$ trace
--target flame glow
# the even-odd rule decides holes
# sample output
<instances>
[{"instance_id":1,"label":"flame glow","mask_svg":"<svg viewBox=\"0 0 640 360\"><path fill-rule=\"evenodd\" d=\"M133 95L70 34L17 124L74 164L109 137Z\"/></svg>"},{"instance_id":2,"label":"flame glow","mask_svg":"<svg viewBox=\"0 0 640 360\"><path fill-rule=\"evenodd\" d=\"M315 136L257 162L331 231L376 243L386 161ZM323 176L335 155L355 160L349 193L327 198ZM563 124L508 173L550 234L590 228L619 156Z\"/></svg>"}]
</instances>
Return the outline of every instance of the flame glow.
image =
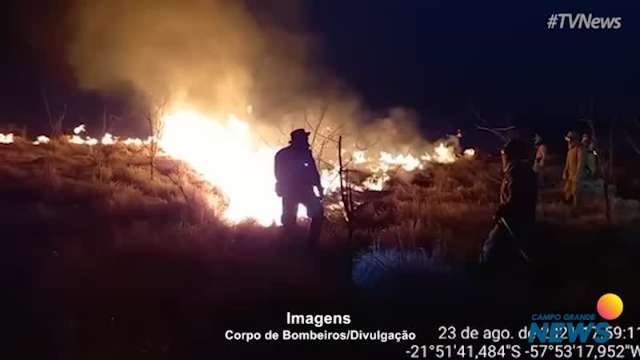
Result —
<instances>
[{"instance_id":1,"label":"flame glow","mask_svg":"<svg viewBox=\"0 0 640 360\"><path fill-rule=\"evenodd\" d=\"M412 171L421 166L420 160L411 155L407 154L408 155L399 154L395 155L382 151L379 158L380 164L380 168L384 171L388 171L391 167L398 166L402 167L405 171Z\"/></svg>"},{"instance_id":2,"label":"flame glow","mask_svg":"<svg viewBox=\"0 0 640 360\"><path fill-rule=\"evenodd\" d=\"M233 223L251 218L264 225L278 223L281 210L281 200L275 193L275 178L273 168L274 156L278 149L264 143L252 132L249 124L230 114L226 119L214 119L192 109L184 109L167 113L161 121L164 126L159 144L163 151L171 157L185 161L203 176L209 182L218 188L227 198L229 204L223 216ZM375 174L363 182L364 188L371 190L381 190L389 178L388 171L394 168L401 168L408 172L423 168L423 161L431 161L439 163L452 163L457 159L454 148L441 143L434 150L433 154L426 153L419 158L409 154L394 154L381 151L377 159L370 159L365 151L354 151L351 155L354 166L361 166ZM326 192L336 191L339 185L337 170L322 169L321 180ZM297 215L302 218L306 213L302 207Z\"/></svg>"},{"instance_id":3,"label":"flame glow","mask_svg":"<svg viewBox=\"0 0 640 360\"><path fill-rule=\"evenodd\" d=\"M435 155L433 156L433 160L439 163L452 163L456 161L455 155L450 147L446 147L444 143L440 143L435 149Z\"/></svg>"},{"instance_id":4,"label":"flame glow","mask_svg":"<svg viewBox=\"0 0 640 360\"><path fill-rule=\"evenodd\" d=\"M35 141L33 141L33 143L34 145L45 144L50 142L50 138L44 135L39 135Z\"/></svg>"},{"instance_id":5,"label":"flame glow","mask_svg":"<svg viewBox=\"0 0 640 360\"><path fill-rule=\"evenodd\" d=\"M0 144L10 144L14 142L14 137L12 133L6 134L4 134L0 133Z\"/></svg>"},{"instance_id":6,"label":"flame glow","mask_svg":"<svg viewBox=\"0 0 640 360\"><path fill-rule=\"evenodd\" d=\"M76 135L78 135L86 131L86 126L83 124L77 126L73 129L73 133Z\"/></svg>"},{"instance_id":7,"label":"flame glow","mask_svg":"<svg viewBox=\"0 0 640 360\"><path fill-rule=\"evenodd\" d=\"M228 197L228 207L225 212L225 218L235 223L251 217L264 226L277 222L281 209L280 199L275 194L275 178L273 168L275 150L254 140L249 130L249 125L232 115L223 121L215 121L195 111L184 110L168 114L163 120L164 127L160 145L165 152L175 158L186 161L208 181L218 187Z\"/></svg>"},{"instance_id":8,"label":"flame glow","mask_svg":"<svg viewBox=\"0 0 640 360\"><path fill-rule=\"evenodd\" d=\"M469 158L473 158L475 155L475 149L471 148L464 150L463 155Z\"/></svg>"},{"instance_id":9,"label":"flame glow","mask_svg":"<svg viewBox=\"0 0 640 360\"><path fill-rule=\"evenodd\" d=\"M275 179L273 167L274 157L278 149L263 142L252 130L249 124L232 115L222 118L211 117L190 108L184 108L168 112L159 122L164 125L158 142L163 156L168 156L186 162L208 182L214 186L226 197L227 205L222 216L233 224L250 218L265 226L280 223L281 200L275 193ZM369 156L366 151L357 150L345 154L351 156L350 166L364 170L372 174L357 189L382 190L391 176L389 170L402 169L409 172L425 168L425 163L439 163L446 164L455 162L458 157L453 146L440 142L429 152L417 155L380 151L377 156ZM153 136L146 139L132 138L121 139L107 132L99 139L84 135L87 126L81 124L73 129L73 134L61 138L72 144L93 146L98 144L109 146L119 143L129 146L144 146L156 141ZM321 180L327 193L339 190L339 180L337 166L330 170L321 168ZM0 134L0 144L10 144L14 142L13 134ZM50 143L48 136L41 135L32 143L35 145ZM471 159L475 154L475 149L468 149L462 154ZM301 207L298 213L298 217L305 217L306 211Z\"/></svg>"}]
</instances>

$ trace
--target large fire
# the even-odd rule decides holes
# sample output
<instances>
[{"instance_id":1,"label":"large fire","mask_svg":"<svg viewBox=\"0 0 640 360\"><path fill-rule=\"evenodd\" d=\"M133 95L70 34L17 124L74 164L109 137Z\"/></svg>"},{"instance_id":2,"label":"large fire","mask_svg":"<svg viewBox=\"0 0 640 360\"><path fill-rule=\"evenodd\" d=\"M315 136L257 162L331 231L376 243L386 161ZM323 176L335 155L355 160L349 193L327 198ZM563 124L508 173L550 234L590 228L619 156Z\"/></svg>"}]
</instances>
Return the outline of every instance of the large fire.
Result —
<instances>
[{"instance_id":1,"label":"large fire","mask_svg":"<svg viewBox=\"0 0 640 360\"><path fill-rule=\"evenodd\" d=\"M231 114L223 119L210 117L193 109L184 108L166 113L159 123L163 124L160 139L152 137L145 139L131 138L121 139L109 133L104 134L100 139L84 136L86 126L80 125L73 129L73 134L63 137L71 144L92 146L97 144L108 145L119 143L135 146L142 146L158 141L163 156L168 156L186 162L207 181L218 188L226 197L228 205L224 212L224 218L232 223L252 219L263 225L278 224L281 211L281 202L275 193L275 180L273 168L273 161L277 148L268 145L258 138L248 123ZM440 142L434 148L432 153L424 153L419 155L407 154L397 154L381 151L372 156L365 151L354 151L349 154L351 166L362 168L374 174L362 184L368 190L381 190L389 177L389 171L400 168L409 172L424 168L427 163L453 163L458 157L453 146ZM321 171L322 182L326 192L336 191L339 185L336 165L333 169L326 169ZM0 144L10 144L14 142L13 134L0 134ZM51 140L42 134L32 143L36 145L43 144ZM474 157L474 149L467 149L464 153L464 157ZM305 216L305 211L301 208L298 216Z\"/></svg>"},{"instance_id":2,"label":"large fire","mask_svg":"<svg viewBox=\"0 0 640 360\"><path fill-rule=\"evenodd\" d=\"M192 110L181 110L167 114L163 120L164 128L160 142L160 146L168 155L186 162L201 174L205 179L219 188L228 198L228 207L225 212L225 218L235 223L248 218L254 219L261 224L267 225L277 221L281 208L279 198L274 194L275 182L273 167L273 160L276 150L260 143L253 138L249 125L232 115L223 120L214 120Z\"/></svg>"},{"instance_id":3,"label":"large fire","mask_svg":"<svg viewBox=\"0 0 640 360\"><path fill-rule=\"evenodd\" d=\"M192 109L169 112L162 120L164 127L160 141L160 146L169 156L185 161L201 174L208 181L220 189L228 198L228 207L225 212L225 217L234 223L246 219L253 219L264 225L278 223L281 210L281 201L275 194L275 180L273 168L274 156L278 149L265 144L251 130L250 125L231 114L225 119L214 119ZM410 154L393 154L381 151L377 158L370 158L365 151L354 151L351 155L354 164L364 166L368 170L378 175L367 180L363 185L370 190L380 190L389 176L388 171L399 167L408 172L423 168L425 162L452 163L457 159L454 146L447 146L441 142L434 149L434 154L425 153L417 157ZM333 169L321 171L321 180L326 192L336 191L339 187L337 167ZM298 216L305 216L305 211L301 208Z\"/></svg>"}]
</instances>

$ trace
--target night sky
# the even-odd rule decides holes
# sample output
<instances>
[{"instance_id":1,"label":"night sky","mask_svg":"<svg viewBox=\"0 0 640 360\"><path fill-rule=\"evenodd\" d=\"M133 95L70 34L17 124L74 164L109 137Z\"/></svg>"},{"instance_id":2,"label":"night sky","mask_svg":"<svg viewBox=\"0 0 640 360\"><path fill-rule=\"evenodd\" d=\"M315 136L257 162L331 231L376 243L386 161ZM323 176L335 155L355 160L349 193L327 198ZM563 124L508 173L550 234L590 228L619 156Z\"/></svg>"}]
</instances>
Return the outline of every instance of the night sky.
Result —
<instances>
[{"instance_id":1,"label":"night sky","mask_svg":"<svg viewBox=\"0 0 640 360\"><path fill-rule=\"evenodd\" d=\"M401 1L317 0L307 2L304 29L320 37L322 46L320 62L361 95L369 108L381 111L392 106L406 106L417 110L423 128L445 132L457 128L470 129L478 122L472 111L472 107L497 126L511 122L548 133L567 130L593 104L599 117L619 116L626 119L640 115L640 3L636 1L511 1L507 2L408 0ZM40 2L31 0L7 4L2 14L0 98L1 102L0 121L29 125L36 128L46 122L41 93L44 88L54 103L73 104L73 117L89 119L102 111L103 102L114 108L126 106L127 100L77 90L70 68L65 66L63 53L65 33L58 21L66 6L64 2ZM550 13L590 12L597 16L621 16L623 23L622 29L602 31L588 30L547 30L546 23Z\"/></svg>"},{"instance_id":2,"label":"night sky","mask_svg":"<svg viewBox=\"0 0 640 360\"><path fill-rule=\"evenodd\" d=\"M510 121L549 131L574 125L577 117L586 112L591 102L604 115L639 114L640 54L640 3L596 1L565 2L519 1L506 2L414 1L386 2L349 1L341 3L318 2L315 21L319 30L324 29L332 50L329 54L329 61L341 77L346 78L364 94L371 106L380 107L401 104L418 109L429 125L455 123L464 128L476 122L471 106L497 126ZM623 29L616 31L591 31L547 30L546 25L547 16L556 12L589 12L603 16L623 16Z\"/></svg>"}]
</instances>

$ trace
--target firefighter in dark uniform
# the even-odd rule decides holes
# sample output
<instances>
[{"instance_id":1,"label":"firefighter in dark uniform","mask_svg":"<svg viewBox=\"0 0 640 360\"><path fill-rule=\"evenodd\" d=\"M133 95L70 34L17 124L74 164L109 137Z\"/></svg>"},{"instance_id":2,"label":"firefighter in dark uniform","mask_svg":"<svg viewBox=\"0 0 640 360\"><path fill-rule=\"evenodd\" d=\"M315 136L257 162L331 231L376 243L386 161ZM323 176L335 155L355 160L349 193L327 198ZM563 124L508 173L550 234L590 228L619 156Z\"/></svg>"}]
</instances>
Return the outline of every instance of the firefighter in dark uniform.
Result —
<instances>
[{"instance_id":1,"label":"firefighter in dark uniform","mask_svg":"<svg viewBox=\"0 0 640 360\"><path fill-rule=\"evenodd\" d=\"M508 142L502 150L503 176L500 193L500 203L495 216L495 224L483 246L480 261L486 264L503 264L528 262L529 258L523 247L526 238L533 230L535 223L537 196L537 190L536 177L528 160L527 144L516 139Z\"/></svg>"},{"instance_id":2,"label":"firefighter in dark uniform","mask_svg":"<svg viewBox=\"0 0 640 360\"><path fill-rule=\"evenodd\" d=\"M290 133L290 145L277 152L275 159L276 194L282 198L282 212L281 221L287 234L296 226L298 204L302 204L307 209L307 214L311 219L311 223L307 241L310 247L314 246L320 234L323 218L323 209L321 201L323 194L323 190L320 180L320 176L311 152L308 140L309 133L302 129L297 129ZM313 191L317 189L317 194Z\"/></svg>"}]
</instances>

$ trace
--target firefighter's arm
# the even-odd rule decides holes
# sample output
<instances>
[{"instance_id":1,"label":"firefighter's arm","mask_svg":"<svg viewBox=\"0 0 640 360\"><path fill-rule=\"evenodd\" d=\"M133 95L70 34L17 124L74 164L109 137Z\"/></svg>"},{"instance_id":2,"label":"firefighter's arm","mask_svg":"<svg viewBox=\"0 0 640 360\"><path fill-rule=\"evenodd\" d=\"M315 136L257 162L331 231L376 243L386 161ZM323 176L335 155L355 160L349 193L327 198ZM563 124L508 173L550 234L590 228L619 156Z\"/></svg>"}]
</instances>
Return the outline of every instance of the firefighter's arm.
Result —
<instances>
[{"instance_id":1,"label":"firefighter's arm","mask_svg":"<svg viewBox=\"0 0 640 360\"><path fill-rule=\"evenodd\" d=\"M503 217L507 217L511 214L517 213L522 207L529 189L526 188L526 184L524 180L521 176L512 176L512 174L508 174L509 178L503 193L502 203L498 210L497 218Z\"/></svg>"},{"instance_id":2,"label":"firefighter's arm","mask_svg":"<svg viewBox=\"0 0 640 360\"><path fill-rule=\"evenodd\" d=\"M314 159L310 151L309 153L309 158L308 160L311 173L312 171L313 181L313 185L317 187L320 195L321 197L323 194L324 190L322 186L321 181L320 175Z\"/></svg>"},{"instance_id":3,"label":"firefighter's arm","mask_svg":"<svg viewBox=\"0 0 640 360\"><path fill-rule=\"evenodd\" d=\"M495 220L499 220L499 219L507 214L510 210L512 199L512 177L510 172L504 174L505 178L503 181L505 185L501 186L500 203L496 212Z\"/></svg>"},{"instance_id":4,"label":"firefighter's arm","mask_svg":"<svg viewBox=\"0 0 640 360\"><path fill-rule=\"evenodd\" d=\"M565 161L565 164L562 177L564 181L565 180L568 179L569 175L569 154L567 154L567 157Z\"/></svg>"},{"instance_id":5,"label":"firefighter's arm","mask_svg":"<svg viewBox=\"0 0 640 360\"><path fill-rule=\"evenodd\" d=\"M317 168L315 164L316 163L312 161L314 173L314 180L315 184L313 184L317 187L319 192L322 197L324 190L321 183L321 179Z\"/></svg>"}]
</instances>

